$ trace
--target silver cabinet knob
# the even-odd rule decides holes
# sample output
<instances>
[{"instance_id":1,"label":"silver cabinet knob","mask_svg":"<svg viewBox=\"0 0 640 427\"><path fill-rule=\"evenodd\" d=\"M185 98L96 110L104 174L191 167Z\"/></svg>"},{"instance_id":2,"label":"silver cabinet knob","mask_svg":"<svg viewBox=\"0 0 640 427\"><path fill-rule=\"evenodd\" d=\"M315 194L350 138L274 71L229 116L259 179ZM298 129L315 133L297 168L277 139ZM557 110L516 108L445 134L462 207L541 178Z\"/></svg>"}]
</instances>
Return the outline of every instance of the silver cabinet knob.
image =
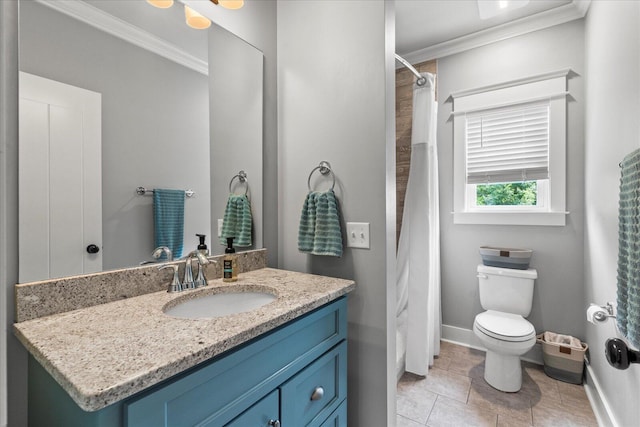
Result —
<instances>
[{"instance_id":1,"label":"silver cabinet knob","mask_svg":"<svg viewBox=\"0 0 640 427\"><path fill-rule=\"evenodd\" d=\"M274 427L280 427L281 424L279 420L270 420L268 425Z\"/></svg>"},{"instance_id":2,"label":"silver cabinet knob","mask_svg":"<svg viewBox=\"0 0 640 427\"><path fill-rule=\"evenodd\" d=\"M312 394L310 398L310 400L315 401L322 399L323 395L324 395L324 391L323 387L319 386L317 387L316 387Z\"/></svg>"}]
</instances>

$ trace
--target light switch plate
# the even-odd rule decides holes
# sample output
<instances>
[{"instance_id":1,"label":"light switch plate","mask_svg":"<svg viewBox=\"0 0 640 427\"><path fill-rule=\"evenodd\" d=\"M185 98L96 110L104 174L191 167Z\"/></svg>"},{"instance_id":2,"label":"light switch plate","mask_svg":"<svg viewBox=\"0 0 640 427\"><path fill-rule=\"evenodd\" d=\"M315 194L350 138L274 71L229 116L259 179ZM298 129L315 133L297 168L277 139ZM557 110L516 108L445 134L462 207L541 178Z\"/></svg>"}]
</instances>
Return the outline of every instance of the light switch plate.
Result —
<instances>
[{"instance_id":1,"label":"light switch plate","mask_svg":"<svg viewBox=\"0 0 640 427\"><path fill-rule=\"evenodd\" d=\"M365 223L347 222L346 226L347 230L347 247L360 248L370 249L370 223Z\"/></svg>"},{"instance_id":2,"label":"light switch plate","mask_svg":"<svg viewBox=\"0 0 640 427\"><path fill-rule=\"evenodd\" d=\"M220 237L221 237L223 225L223 219L218 219L217 222L217 236Z\"/></svg>"}]
</instances>

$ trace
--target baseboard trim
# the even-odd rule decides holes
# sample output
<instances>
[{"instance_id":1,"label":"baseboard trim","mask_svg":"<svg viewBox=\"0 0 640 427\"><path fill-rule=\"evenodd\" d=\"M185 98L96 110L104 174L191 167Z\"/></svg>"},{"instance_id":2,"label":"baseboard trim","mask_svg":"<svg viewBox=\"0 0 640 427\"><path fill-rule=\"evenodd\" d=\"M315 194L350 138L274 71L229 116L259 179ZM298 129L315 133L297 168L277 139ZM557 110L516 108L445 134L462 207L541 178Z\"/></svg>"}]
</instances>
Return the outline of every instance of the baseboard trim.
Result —
<instances>
[{"instance_id":1,"label":"baseboard trim","mask_svg":"<svg viewBox=\"0 0 640 427\"><path fill-rule=\"evenodd\" d=\"M599 426L606 427L618 427L619 425L616 421L610 406L603 394L595 373L587 361L586 366L586 379L584 384L584 388Z\"/></svg>"},{"instance_id":2,"label":"baseboard trim","mask_svg":"<svg viewBox=\"0 0 640 427\"><path fill-rule=\"evenodd\" d=\"M472 330L448 325L442 325L442 340L467 347L472 348L486 352L486 348L483 347L481 342L475 335ZM543 364L541 344L536 344L531 350L521 357L522 360L542 365Z\"/></svg>"}]
</instances>

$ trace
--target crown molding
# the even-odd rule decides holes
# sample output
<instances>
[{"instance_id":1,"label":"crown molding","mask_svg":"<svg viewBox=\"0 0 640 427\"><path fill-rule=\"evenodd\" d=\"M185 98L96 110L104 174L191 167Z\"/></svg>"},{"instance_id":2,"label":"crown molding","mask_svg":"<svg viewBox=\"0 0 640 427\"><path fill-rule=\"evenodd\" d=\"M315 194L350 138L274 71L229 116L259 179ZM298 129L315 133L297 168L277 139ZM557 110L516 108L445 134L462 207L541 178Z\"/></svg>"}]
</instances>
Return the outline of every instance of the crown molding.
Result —
<instances>
[{"instance_id":1,"label":"crown molding","mask_svg":"<svg viewBox=\"0 0 640 427\"><path fill-rule=\"evenodd\" d=\"M441 58L476 48L550 27L583 18L587 13L591 0L575 0L571 3L494 27L473 33L402 55L405 59L413 64L435 59Z\"/></svg>"},{"instance_id":2,"label":"crown molding","mask_svg":"<svg viewBox=\"0 0 640 427\"><path fill-rule=\"evenodd\" d=\"M586 16L587 13L589 9L591 2L591 0L573 0L572 3L579 11L581 13L582 17Z\"/></svg>"},{"instance_id":3,"label":"crown molding","mask_svg":"<svg viewBox=\"0 0 640 427\"><path fill-rule=\"evenodd\" d=\"M60 0L35 0L39 3L59 12L67 15L91 26L172 61L205 75L208 75L208 63L188 53L171 43L101 10L82 1Z\"/></svg>"}]
</instances>

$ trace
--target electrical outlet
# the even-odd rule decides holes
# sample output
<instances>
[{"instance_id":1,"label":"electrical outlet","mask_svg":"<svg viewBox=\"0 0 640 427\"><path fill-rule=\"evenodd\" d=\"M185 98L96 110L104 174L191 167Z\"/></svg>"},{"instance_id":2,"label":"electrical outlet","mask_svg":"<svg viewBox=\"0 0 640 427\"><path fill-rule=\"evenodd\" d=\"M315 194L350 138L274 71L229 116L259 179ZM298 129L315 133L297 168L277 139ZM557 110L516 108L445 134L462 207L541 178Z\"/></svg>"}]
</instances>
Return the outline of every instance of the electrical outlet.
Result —
<instances>
[{"instance_id":1,"label":"electrical outlet","mask_svg":"<svg viewBox=\"0 0 640 427\"><path fill-rule=\"evenodd\" d=\"M359 248L363 248L368 249L370 248L370 223L365 223L347 222L346 226L347 230L347 247Z\"/></svg>"},{"instance_id":2,"label":"electrical outlet","mask_svg":"<svg viewBox=\"0 0 640 427\"><path fill-rule=\"evenodd\" d=\"M217 236L220 237L221 237L222 233L223 223L223 219L218 219L217 222Z\"/></svg>"}]
</instances>

